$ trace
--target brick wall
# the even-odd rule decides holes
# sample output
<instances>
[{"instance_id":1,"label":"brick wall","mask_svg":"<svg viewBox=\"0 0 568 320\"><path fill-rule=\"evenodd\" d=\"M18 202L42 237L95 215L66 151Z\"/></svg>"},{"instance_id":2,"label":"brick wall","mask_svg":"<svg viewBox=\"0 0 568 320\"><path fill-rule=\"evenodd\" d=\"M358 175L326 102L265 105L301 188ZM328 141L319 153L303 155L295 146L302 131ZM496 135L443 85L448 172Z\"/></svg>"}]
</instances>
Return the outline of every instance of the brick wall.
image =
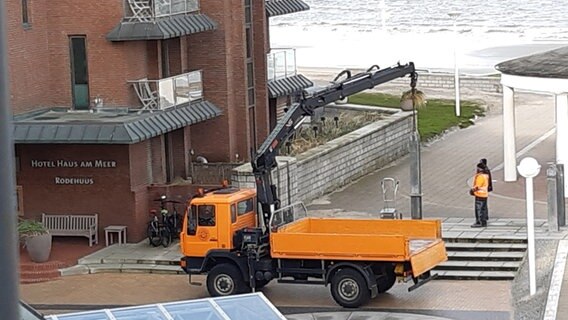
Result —
<instances>
[{"instance_id":1,"label":"brick wall","mask_svg":"<svg viewBox=\"0 0 568 320\"><path fill-rule=\"evenodd\" d=\"M16 152L18 163L17 184L22 186L23 193L25 217L40 219L41 213L64 214L82 214L99 213L99 239L104 239L103 227L114 224L127 225L130 240L130 232L140 228L133 223L136 216L133 203L133 195L131 191L129 147L122 145L102 146L86 145L16 145ZM114 161L116 166L107 168L85 167L80 167L82 162L91 163L97 160ZM82 179L80 183L72 184L58 180L70 178ZM78 167L66 167L56 162L60 160L64 160ZM53 162L47 167L39 166L33 161L44 161Z\"/></svg>"},{"instance_id":2,"label":"brick wall","mask_svg":"<svg viewBox=\"0 0 568 320\"><path fill-rule=\"evenodd\" d=\"M340 187L401 157L408 153L408 143L412 125L412 115L408 112L400 112L343 136L324 145L311 149L295 158L283 157L278 158L279 169L273 172L273 180L278 187L282 203L284 205L298 201L309 201ZM233 172L232 183L239 187L254 187L255 185L250 163L236 168ZM290 162L287 168L286 161Z\"/></svg>"}]
</instances>

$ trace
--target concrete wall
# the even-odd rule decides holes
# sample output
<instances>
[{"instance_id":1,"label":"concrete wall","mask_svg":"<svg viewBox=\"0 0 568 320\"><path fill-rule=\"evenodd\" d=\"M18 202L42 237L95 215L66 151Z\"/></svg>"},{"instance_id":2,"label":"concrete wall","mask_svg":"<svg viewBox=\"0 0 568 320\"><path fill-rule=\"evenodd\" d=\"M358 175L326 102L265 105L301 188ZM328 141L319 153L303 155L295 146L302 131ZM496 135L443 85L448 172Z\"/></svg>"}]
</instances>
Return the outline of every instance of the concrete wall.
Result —
<instances>
[{"instance_id":1,"label":"concrete wall","mask_svg":"<svg viewBox=\"0 0 568 320\"><path fill-rule=\"evenodd\" d=\"M400 112L389 116L382 120L376 122L301 154L297 158L283 157L278 158L279 168L273 172L273 179L278 188L282 205L302 201L306 202L338 188L407 154L409 137L412 127L412 114L408 112ZM234 186L251 188L255 186L250 163L236 168L233 172L232 182Z\"/></svg>"},{"instance_id":2,"label":"concrete wall","mask_svg":"<svg viewBox=\"0 0 568 320\"><path fill-rule=\"evenodd\" d=\"M460 88L478 91L496 93L501 93L502 91L499 76L462 76L460 78ZM441 74L419 73L417 89L428 89L426 88L439 89L454 89L454 74ZM399 85L404 88L408 88L409 84L409 80L406 78L400 78L390 82L389 85Z\"/></svg>"}]
</instances>

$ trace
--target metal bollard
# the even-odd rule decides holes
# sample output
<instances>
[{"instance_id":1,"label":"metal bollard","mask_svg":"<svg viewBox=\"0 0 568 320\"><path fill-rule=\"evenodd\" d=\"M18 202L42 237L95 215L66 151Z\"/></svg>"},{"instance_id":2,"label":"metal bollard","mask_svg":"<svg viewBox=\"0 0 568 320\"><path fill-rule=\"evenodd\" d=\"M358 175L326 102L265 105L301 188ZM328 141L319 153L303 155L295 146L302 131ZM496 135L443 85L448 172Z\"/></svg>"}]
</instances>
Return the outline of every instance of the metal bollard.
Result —
<instances>
[{"instance_id":1,"label":"metal bollard","mask_svg":"<svg viewBox=\"0 0 568 320\"><path fill-rule=\"evenodd\" d=\"M557 182L556 180L557 188L557 201L558 223L559 227L566 226L565 201L564 178L565 178L564 173L564 168L563 164L556 164L557 174Z\"/></svg>"},{"instance_id":2,"label":"metal bollard","mask_svg":"<svg viewBox=\"0 0 568 320\"><path fill-rule=\"evenodd\" d=\"M546 172L547 178L547 197L548 219L548 225L549 231L559 231L558 201L557 200L558 195L557 190L558 190L557 181L558 172L557 167L555 163L549 163L549 167Z\"/></svg>"}]
</instances>

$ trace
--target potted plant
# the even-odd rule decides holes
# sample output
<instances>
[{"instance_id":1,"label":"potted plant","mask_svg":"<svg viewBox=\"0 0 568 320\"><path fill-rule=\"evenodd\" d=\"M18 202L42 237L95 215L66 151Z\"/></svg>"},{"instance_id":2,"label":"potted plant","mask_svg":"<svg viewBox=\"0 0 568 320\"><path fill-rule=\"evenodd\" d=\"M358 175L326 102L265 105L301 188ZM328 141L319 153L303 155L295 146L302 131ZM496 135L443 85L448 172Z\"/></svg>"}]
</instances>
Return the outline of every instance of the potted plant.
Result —
<instances>
[{"instance_id":1,"label":"potted plant","mask_svg":"<svg viewBox=\"0 0 568 320\"><path fill-rule=\"evenodd\" d=\"M51 250L52 240L51 234L48 231L42 224L43 223L33 220L23 219L18 222L18 231L20 240L24 245L31 260L38 263L46 262L49 258Z\"/></svg>"}]
</instances>

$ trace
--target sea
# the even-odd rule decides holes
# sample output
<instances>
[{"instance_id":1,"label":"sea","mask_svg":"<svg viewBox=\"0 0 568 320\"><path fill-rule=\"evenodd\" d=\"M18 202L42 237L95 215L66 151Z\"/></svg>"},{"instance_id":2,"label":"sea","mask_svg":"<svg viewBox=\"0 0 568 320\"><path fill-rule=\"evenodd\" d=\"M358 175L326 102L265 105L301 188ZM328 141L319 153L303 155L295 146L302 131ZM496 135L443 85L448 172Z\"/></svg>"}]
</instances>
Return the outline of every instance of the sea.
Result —
<instances>
[{"instance_id":1,"label":"sea","mask_svg":"<svg viewBox=\"0 0 568 320\"><path fill-rule=\"evenodd\" d=\"M463 74L489 74L495 72L494 66L500 62L568 45L568 0L346 0L302 0L310 6L310 10L270 18L270 35L272 48L294 48L296 52L296 63L298 67L319 68L363 68L373 65L386 66L413 61L419 69L434 71L450 71L457 67Z\"/></svg>"}]
</instances>

